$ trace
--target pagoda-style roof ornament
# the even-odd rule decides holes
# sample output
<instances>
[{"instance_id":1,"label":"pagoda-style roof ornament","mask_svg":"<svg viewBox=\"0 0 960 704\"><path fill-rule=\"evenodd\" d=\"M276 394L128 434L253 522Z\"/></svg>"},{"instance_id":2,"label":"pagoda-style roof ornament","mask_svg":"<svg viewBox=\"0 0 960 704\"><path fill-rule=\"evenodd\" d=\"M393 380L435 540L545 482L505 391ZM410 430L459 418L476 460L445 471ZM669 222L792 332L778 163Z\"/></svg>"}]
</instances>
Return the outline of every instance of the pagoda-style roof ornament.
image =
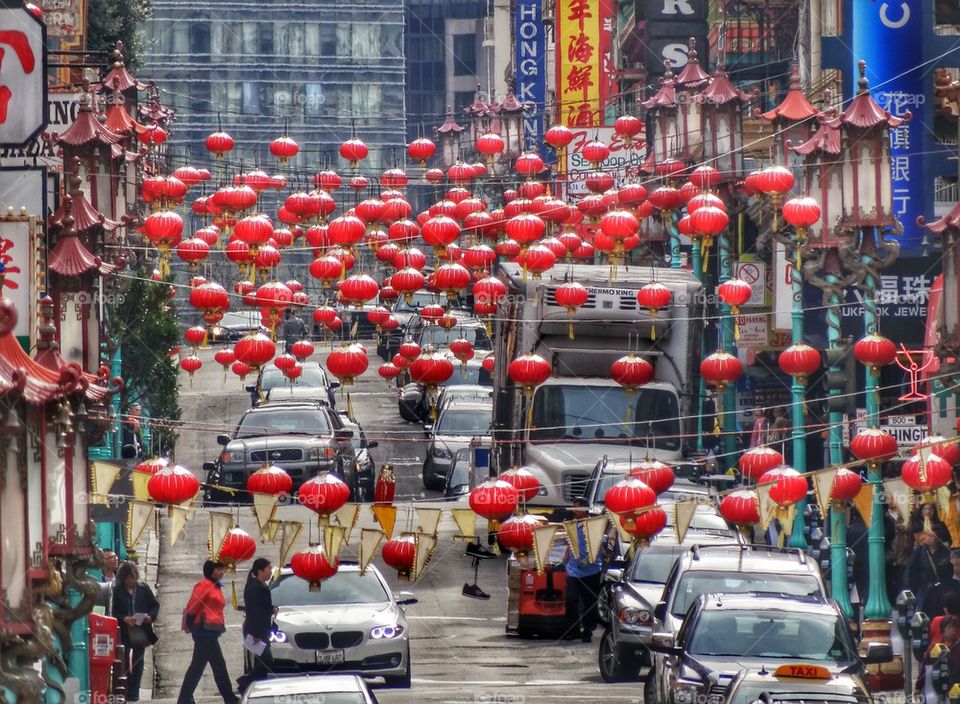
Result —
<instances>
[{"instance_id":1,"label":"pagoda-style roof ornament","mask_svg":"<svg viewBox=\"0 0 960 704\"><path fill-rule=\"evenodd\" d=\"M74 225L74 219L71 213L72 207L72 197L68 195L63 198L65 210L65 214L61 222L62 230L55 245L48 255L48 266L50 271L65 277L78 277L90 271L100 270L101 260L93 255L86 247L80 239Z\"/></svg>"},{"instance_id":2,"label":"pagoda-style roof ornament","mask_svg":"<svg viewBox=\"0 0 960 704\"><path fill-rule=\"evenodd\" d=\"M814 133L810 137L794 147L787 141L786 148L801 156L806 157L817 152L831 158L840 155L842 151L842 123L835 110L829 109L823 112L818 113L816 118L818 126ZM832 101L832 92L827 88L823 93L823 105L830 105Z\"/></svg>"},{"instance_id":3,"label":"pagoda-style roof ornament","mask_svg":"<svg viewBox=\"0 0 960 704\"><path fill-rule=\"evenodd\" d=\"M694 96L694 100L704 105L716 106L725 105L737 101L744 105L753 99L753 95L740 90L732 82L723 67L718 65L714 70L710 83L702 92Z\"/></svg>"},{"instance_id":4,"label":"pagoda-style roof ornament","mask_svg":"<svg viewBox=\"0 0 960 704\"><path fill-rule=\"evenodd\" d=\"M136 88L142 90L146 89L148 85L137 81L125 66L122 53L123 43L119 40L113 53L114 62L110 70L101 83L105 88L122 91L126 91L132 88Z\"/></svg>"},{"instance_id":5,"label":"pagoda-style roof ornament","mask_svg":"<svg viewBox=\"0 0 960 704\"><path fill-rule=\"evenodd\" d=\"M866 67L866 62L862 60L857 63L860 77L858 81L858 93L840 117L843 125L860 129L868 129L880 126L894 128L909 121L912 116L908 110L902 118L894 116L889 112L881 108L872 97L869 90L869 84L865 75Z\"/></svg>"},{"instance_id":6,"label":"pagoda-style roof ornament","mask_svg":"<svg viewBox=\"0 0 960 704\"><path fill-rule=\"evenodd\" d=\"M932 222L928 223L923 215L917 218L917 225L935 234L941 234L948 229L960 230L960 201L953 206L953 208L946 215Z\"/></svg>"},{"instance_id":7,"label":"pagoda-style roof ornament","mask_svg":"<svg viewBox=\"0 0 960 704\"><path fill-rule=\"evenodd\" d=\"M806 98L801 87L798 62L794 61L791 67L790 85L786 95L779 105L766 112L755 111L755 115L769 121L782 120L799 122L810 119L817 115L818 111Z\"/></svg>"},{"instance_id":8,"label":"pagoda-style roof ornament","mask_svg":"<svg viewBox=\"0 0 960 704\"><path fill-rule=\"evenodd\" d=\"M465 127L458 124L455 119L451 110L448 114L444 123L439 127L437 127L435 131L439 134L444 135L449 133L458 134L464 131Z\"/></svg>"},{"instance_id":9,"label":"pagoda-style roof ornament","mask_svg":"<svg viewBox=\"0 0 960 704\"><path fill-rule=\"evenodd\" d=\"M485 99L482 93L480 84L478 83L474 101L469 105L463 108L463 112L471 118L481 118L489 115L491 106Z\"/></svg>"},{"instance_id":10,"label":"pagoda-style roof ornament","mask_svg":"<svg viewBox=\"0 0 960 704\"><path fill-rule=\"evenodd\" d=\"M676 95L676 79L671 69L672 63L669 59L664 61L665 70L664 75L658 79L659 88L656 94L647 100L641 103L642 107L649 110L659 108L673 108L677 106Z\"/></svg>"},{"instance_id":11,"label":"pagoda-style roof ornament","mask_svg":"<svg viewBox=\"0 0 960 704\"><path fill-rule=\"evenodd\" d=\"M704 71L699 62L695 38L690 37L688 41L688 57L687 62L676 79L676 85L678 89L691 90L698 90L703 88L710 82L710 76Z\"/></svg>"},{"instance_id":12,"label":"pagoda-style roof ornament","mask_svg":"<svg viewBox=\"0 0 960 704\"><path fill-rule=\"evenodd\" d=\"M75 147L79 147L94 142L98 142L113 147L118 144L124 137L113 132L98 120L91 104L90 97L86 94L80 95L78 112L75 122L62 133L53 135L55 142L64 143Z\"/></svg>"}]
</instances>

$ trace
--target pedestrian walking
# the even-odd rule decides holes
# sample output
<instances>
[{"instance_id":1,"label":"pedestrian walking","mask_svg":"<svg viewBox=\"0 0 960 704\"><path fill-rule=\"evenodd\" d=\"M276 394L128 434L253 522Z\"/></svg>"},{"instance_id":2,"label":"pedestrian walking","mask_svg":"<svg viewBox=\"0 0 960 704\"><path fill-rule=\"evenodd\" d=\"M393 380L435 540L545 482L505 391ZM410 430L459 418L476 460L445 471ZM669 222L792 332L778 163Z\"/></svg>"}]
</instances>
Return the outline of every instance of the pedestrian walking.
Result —
<instances>
[{"instance_id":1,"label":"pedestrian walking","mask_svg":"<svg viewBox=\"0 0 960 704\"><path fill-rule=\"evenodd\" d=\"M283 333L286 351L289 352L293 343L306 337L307 331L306 327L303 321L288 308L284 310Z\"/></svg>"},{"instance_id":2,"label":"pedestrian walking","mask_svg":"<svg viewBox=\"0 0 960 704\"><path fill-rule=\"evenodd\" d=\"M127 648L125 655L127 659L126 702L138 702L144 666L145 649L155 644L158 639L153 627L159 613L159 603L152 591L147 585L140 582L138 568L131 562L124 562L117 570L111 601L112 613L119 623L121 643Z\"/></svg>"},{"instance_id":3,"label":"pedestrian walking","mask_svg":"<svg viewBox=\"0 0 960 704\"><path fill-rule=\"evenodd\" d=\"M932 504L925 504L919 512L915 512L911 519L911 529L915 531L915 547L905 567L903 588L912 590L917 599L917 611L926 610L926 599L936 590L930 588L940 583L945 571L949 569L949 559L950 553L947 547L949 539L945 527L936 517L936 507ZM941 533L947 538L944 542Z\"/></svg>"},{"instance_id":4,"label":"pedestrian walking","mask_svg":"<svg viewBox=\"0 0 960 704\"><path fill-rule=\"evenodd\" d=\"M597 605L601 582L602 564L604 549L599 550L593 561L588 560L585 526L581 523L577 525L578 551L580 558L575 557L572 549L568 548L564 561L566 574L565 609L567 628L564 636L564 640L573 640L580 637L583 642L589 643L598 620ZM573 500L572 511L574 521L588 518L587 501L581 497Z\"/></svg>"},{"instance_id":5,"label":"pedestrian walking","mask_svg":"<svg viewBox=\"0 0 960 704\"><path fill-rule=\"evenodd\" d=\"M176 704L193 704L193 695L207 665L211 667L216 684L225 704L238 704L239 698L234 694L219 640L225 630L224 610L225 604L221 582L224 572L223 563L207 559L203 566L204 578L197 583L183 612L182 630L191 635L194 642L193 655L183 680Z\"/></svg>"},{"instance_id":6,"label":"pedestrian walking","mask_svg":"<svg viewBox=\"0 0 960 704\"><path fill-rule=\"evenodd\" d=\"M100 586L100 591L95 606L103 609L103 615L112 616L111 601L112 601L113 589L116 583L116 573L119 566L119 561L115 552L111 550L103 550L103 556L102 577L99 582Z\"/></svg>"},{"instance_id":7,"label":"pedestrian walking","mask_svg":"<svg viewBox=\"0 0 960 704\"><path fill-rule=\"evenodd\" d=\"M765 410L759 407L754 409L753 415L754 419L753 425L750 436L749 445L750 449L769 444L770 425L767 419Z\"/></svg>"},{"instance_id":8,"label":"pedestrian walking","mask_svg":"<svg viewBox=\"0 0 960 704\"><path fill-rule=\"evenodd\" d=\"M266 678L271 671L273 660L270 648L270 639L273 618L277 611L272 602L271 591L268 585L272 571L272 564L265 558L257 558L251 567L244 590L244 609L245 615L242 630L247 657L247 661L251 663L250 669L237 680L241 697L252 682Z\"/></svg>"}]
</instances>

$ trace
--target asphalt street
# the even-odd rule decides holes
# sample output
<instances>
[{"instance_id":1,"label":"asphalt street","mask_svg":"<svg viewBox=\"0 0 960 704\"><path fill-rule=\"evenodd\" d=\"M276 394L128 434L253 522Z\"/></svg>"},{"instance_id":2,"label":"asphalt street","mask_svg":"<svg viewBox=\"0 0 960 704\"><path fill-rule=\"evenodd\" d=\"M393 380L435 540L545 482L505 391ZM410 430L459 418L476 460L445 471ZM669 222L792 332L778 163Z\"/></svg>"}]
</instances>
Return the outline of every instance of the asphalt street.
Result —
<instances>
[{"instance_id":1,"label":"asphalt street","mask_svg":"<svg viewBox=\"0 0 960 704\"><path fill-rule=\"evenodd\" d=\"M413 682L411 690L376 689L380 702L543 702L584 701L639 702L642 697L640 684L609 685L602 682L596 667L599 631L591 645L577 641L525 640L506 635L506 559L482 562L478 584L492 596L488 602L464 598L460 590L473 576L470 560L463 555L463 543L452 540L456 528L445 515L438 548L419 583L400 582L393 570L376 561L395 591L411 590L420 602L407 608L411 635ZM413 504L436 503L440 494L424 489L420 477L425 445L421 426L402 421L397 413L396 392L375 373L380 361L371 342L367 342L371 366L350 390L353 411L370 439L380 443L373 451L377 464L393 463L397 474L398 531L413 527ZM162 606L158 630L160 641L153 649L156 678L153 701L174 701L190 658L192 641L179 630L180 614L207 555L208 510L200 508L175 547L169 545L167 517L162 518L158 596ZM205 366L190 379L181 373L182 428L175 461L201 474L202 462L213 460L219 450L216 434L230 431L250 400L240 381L213 361L214 349L199 351ZM242 674L241 614L229 608L230 576L225 580L228 601L227 630L222 642L232 679ZM208 670L197 693L196 703L221 701ZM278 519L310 521L314 515L300 506L281 507ZM255 537L259 537L250 507L238 510L240 525ZM261 542L259 553L276 561L278 546ZM356 559L356 537L344 549L344 559ZM371 513L364 508L359 527L375 525ZM240 591L245 574L242 563L235 580ZM319 349L313 358L322 361L329 348ZM347 401L341 391L337 406Z\"/></svg>"}]
</instances>

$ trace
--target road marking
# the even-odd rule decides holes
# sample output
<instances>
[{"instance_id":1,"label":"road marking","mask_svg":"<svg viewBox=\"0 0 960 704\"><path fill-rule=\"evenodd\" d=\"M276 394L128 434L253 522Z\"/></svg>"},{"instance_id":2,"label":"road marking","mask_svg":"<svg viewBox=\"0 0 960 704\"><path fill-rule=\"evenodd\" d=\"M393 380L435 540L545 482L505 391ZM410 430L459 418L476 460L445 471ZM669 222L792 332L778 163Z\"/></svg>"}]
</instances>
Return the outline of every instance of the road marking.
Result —
<instances>
[{"instance_id":1,"label":"road marking","mask_svg":"<svg viewBox=\"0 0 960 704\"><path fill-rule=\"evenodd\" d=\"M457 621L481 621L485 622L489 621L500 622L505 622L507 617L481 617L459 616L444 616L440 615L430 616L423 616L407 615L407 620L434 620Z\"/></svg>"},{"instance_id":2,"label":"road marking","mask_svg":"<svg viewBox=\"0 0 960 704\"><path fill-rule=\"evenodd\" d=\"M424 462L422 458L415 456L413 457L397 457L389 458L386 462L393 464L408 464L419 463Z\"/></svg>"}]
</instances>

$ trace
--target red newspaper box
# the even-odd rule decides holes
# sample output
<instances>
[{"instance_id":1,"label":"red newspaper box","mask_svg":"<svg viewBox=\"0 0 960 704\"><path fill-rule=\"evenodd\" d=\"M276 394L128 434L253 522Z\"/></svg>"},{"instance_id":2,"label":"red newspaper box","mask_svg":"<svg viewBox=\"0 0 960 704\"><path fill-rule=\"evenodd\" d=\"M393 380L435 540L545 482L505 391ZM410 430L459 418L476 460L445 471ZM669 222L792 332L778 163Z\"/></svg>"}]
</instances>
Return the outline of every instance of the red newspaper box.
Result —
<instances>
[{"instance_id":1,"label":"red newspaper box","mask_svg":"<svg viewBox=\"0 0 960 704\"><path fill-rule=\"evenodd\" d=\"M111 682L111 669L116 656L116 649L119 642L119 630L117 618L95 614L91 614L89 618L90 646L89 652L90 670L90 691L92 704L104 704L109 701Z\"/></svg>"}]
</instances>

